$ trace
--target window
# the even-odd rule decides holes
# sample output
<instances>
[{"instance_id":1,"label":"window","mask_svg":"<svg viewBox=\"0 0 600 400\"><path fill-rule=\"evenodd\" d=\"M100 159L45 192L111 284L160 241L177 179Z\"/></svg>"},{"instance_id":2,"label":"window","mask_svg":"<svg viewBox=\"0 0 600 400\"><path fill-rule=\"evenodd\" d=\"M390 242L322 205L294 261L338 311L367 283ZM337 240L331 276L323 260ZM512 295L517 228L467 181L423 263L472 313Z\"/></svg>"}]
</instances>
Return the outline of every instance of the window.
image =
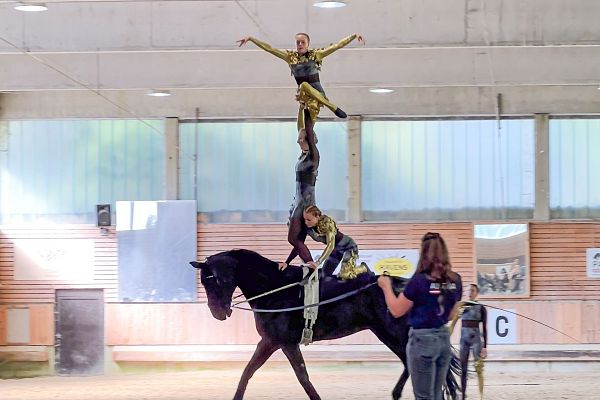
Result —
<instances>
[{"instance_id":1,"label":"window","mask_svg":"<svg viewBox=\"0 0 600 400\"><path fill-rule=\"evenodd\" d=\"M80 120L74 121L9 121L0 149L0 223L38 222L43 221L59 223L96 223L96 204L110 203L114 206L116 200L154 200L164 198L165 177L163 123L159 121L115 120Z\"/></svg>"},{"instance_id":2,"label":"window","mask_svg":"<svg viewBox=\"0 0 600 400\"><path fill-rule=\"evenodd\" d=\"M600 218L600 119L550 119L549 153L550 175L550 206L551 218Z\"/></svg>"},{"instance_id":3,"label":"window","mask_svg":"<svg viewBox=\"0 0 600 400\"><path fill-rule=\"evenodd\" d=\"M291 122L207 122L180 124L180 191L182 199L197 199L201 220L208 222L286 222L295 191L295 164L300 153L297 141L296 123ZM318 146L321 156L316 191L316 201L321 208L338 220L345 220L347 192L347 155L346 124L337 122L318 122L315 128L318 138Z\"/></svg>"},{"instance_id":4,"label":"window","mask_svg":"<svg viewBox=\"0 0 600 400\"><path fill-rule=\"evenodd\" d=\"M500 130L495 120L434 120L412 121L369 121L363 123L362 136L362 206L364 220L436 220L532 218L534 205L534 121L529 119L502 120Z\"/></svg>"}]
</instances>

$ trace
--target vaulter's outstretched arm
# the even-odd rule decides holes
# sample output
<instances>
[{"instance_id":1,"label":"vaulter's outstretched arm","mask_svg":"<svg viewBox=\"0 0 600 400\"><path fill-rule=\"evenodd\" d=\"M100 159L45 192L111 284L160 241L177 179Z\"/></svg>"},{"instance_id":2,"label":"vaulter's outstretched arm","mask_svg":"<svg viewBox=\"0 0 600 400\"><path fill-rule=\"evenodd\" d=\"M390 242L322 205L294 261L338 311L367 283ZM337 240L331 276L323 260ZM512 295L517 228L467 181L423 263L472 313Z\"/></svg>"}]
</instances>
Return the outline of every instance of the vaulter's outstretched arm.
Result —
<instances>
[{"instance_id":1,"label":"vaulter's outstretched arm","mask_svg":"<svg viewBox=\"0 0 600 400\"><path fill-rule=\"evenodd\" d=\"M263 50L281 59L289 64L289 60L288 53L283 50L277 49L273 47L267 43L259 40L253 37L248 36L241 39L237 41L240 47L245 44L249 41L253 43Z\"/></svg>"},{"instance_id":2,"label":"vaulter's outstretched arm","mask_svg":"<svg viewBox=\"0 0 600 400\"><path fill-rule=\"evenodd\" d=\"M362 35L355 33L341 40L337 43L331 45L322 49L317 50L318 57L321 59L342 48L346 46L350 43L355 39L364 44L365 43Z\"/></svg>"},{"instance_id":3,"label":"vaulter's outstretched arm","mask_svg":"<svg viewBox=\"0 0 600 400\"><path fill-rule=\"evenodd\" d=\"M334 221L328 217L324 217L328 219L325 224L326 230L325 234L326 236L326 246L319 258L314 262L318 265L321 265L331 254L335 246L335 237L337 232L337 228Z\"/></svg>"}]
</instances>

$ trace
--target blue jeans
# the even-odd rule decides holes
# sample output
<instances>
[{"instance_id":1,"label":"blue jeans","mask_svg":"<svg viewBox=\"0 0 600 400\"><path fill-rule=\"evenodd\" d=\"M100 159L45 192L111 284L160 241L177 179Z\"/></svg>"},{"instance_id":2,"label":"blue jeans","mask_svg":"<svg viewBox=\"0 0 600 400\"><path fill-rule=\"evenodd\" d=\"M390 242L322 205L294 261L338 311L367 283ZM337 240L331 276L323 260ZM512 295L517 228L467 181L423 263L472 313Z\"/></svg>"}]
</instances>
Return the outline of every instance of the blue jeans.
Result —
<instances>
[{"instance_id":1,"label":"blue jeans","mask_svg":"<svg viewBox=\"0 0 600 400\"><path fill-rule=\"evenodd\" d=\"M431 329L410 329L407 347L408 368L411 378L415 400L443 400L442 390L442 386L445 381L450 365L451 355L451 350L449 333L446 327Z\"/></svg>"}]
</instances>

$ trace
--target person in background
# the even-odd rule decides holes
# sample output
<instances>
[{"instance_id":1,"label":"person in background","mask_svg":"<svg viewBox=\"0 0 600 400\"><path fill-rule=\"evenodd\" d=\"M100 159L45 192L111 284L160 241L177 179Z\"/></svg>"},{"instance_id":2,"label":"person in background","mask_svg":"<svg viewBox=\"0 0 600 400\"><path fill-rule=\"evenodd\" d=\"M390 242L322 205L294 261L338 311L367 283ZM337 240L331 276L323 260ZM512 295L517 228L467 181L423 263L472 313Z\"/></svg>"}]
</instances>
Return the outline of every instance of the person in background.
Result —
<instances>
[{"instance_id":1,"label":"person in background","mask_svg":"<svg viewBox=\"0 0 600 400\"><path fill-rule=\"evenodd\" d=\"M474 364L478 377L480 394L482 397L483 391L483 360L487 355L487 312L485 306L477 301L479 293L479 288L477 284L471 284L469 291L469 301L463 302L459 305L459 313L461 321L460 355L461 369L461 386L463 394L462 400L466 398L468 363L470 353L473 353ZM454 319L452 326L454 326L455 321Z\"/></svg>"}]
</instances>

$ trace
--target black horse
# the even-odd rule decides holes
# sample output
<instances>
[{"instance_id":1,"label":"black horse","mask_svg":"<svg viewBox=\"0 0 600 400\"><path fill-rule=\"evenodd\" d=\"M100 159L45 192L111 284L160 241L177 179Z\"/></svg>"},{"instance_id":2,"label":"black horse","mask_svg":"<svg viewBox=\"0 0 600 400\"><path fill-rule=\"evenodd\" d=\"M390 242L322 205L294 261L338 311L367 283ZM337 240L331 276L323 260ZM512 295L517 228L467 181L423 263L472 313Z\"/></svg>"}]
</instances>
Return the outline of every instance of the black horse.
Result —
<instances>
[{"instance_id":1,"label":"black horse","mask_svg":"<svg viewBox=\"0 0 600 400\"><path fill-rule=\"evenodd\" d=\"M406 365L406 346L408 338L408 328L405 317L395 319L388 313L382 290L376 285L368 285L377 279L374 274L362 274L356 279L343 282L331 277L321 280L321 300L362 287L368 287L352 296L319 307L317 320L313 328L313 341L336 339L367 329L371 330L386 346L400 358L405 368L392 392L392 399L399 399L409 374ZM302 280L302 269L292 266L281 272L276 263L252 251L240 249L224 252L211 256L201 263L191 262L194 267L200 269L201 281L206 290L209 308L216 319L224 320L231 315L232 297L237 286L245 297L250 298ZM289 361L300 383L311 400L321 399L310 381L299 345L305 323L302 310L284 312L255 312L256 328L261 338L251 359L245 368L238 385L234 400L242 399L249 380L277 349L281 349ZM296 286L249 301L250 306L256 310L264 309L273 310L303 306L303 289L301 285ZM447 385L454 399L457 384L454 376L449 372Z\"/></svg>"}]
</instances>

